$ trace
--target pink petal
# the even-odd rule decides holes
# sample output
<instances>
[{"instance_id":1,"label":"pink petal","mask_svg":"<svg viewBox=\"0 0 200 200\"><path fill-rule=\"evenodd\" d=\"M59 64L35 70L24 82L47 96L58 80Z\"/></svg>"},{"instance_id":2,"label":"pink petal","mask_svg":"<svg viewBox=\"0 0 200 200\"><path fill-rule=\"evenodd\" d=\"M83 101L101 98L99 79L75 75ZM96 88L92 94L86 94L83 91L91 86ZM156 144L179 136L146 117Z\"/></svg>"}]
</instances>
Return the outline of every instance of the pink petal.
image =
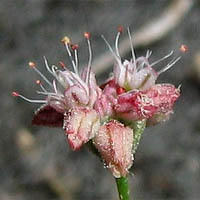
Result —
<instances>
[{"instance_id":1,"label":"pink petal","mask_svg":"<svg viewBox=\"0 0 200 200\"><path fill-rule=\"evenodd\" d=\"M126 176L128 172L128 169L132 166L133 160L132 148L133 146L133 131L128 127L126 127L122 124L117 121L113 120L100 127L98 133L95 137L93 141L100 154L106 165L111 171L116 178L118 178L122 176Z\"/></svg>"},{"instance_id":2,"label":"pink petal","mask_svg":"<svg viewBox=\"0 0 200 200\"><path fill-rule=\"evenodd\" d=\"M128 93L123 94L118 97L118 103L115 107L115 111L116 111L118 115L126 119L133 120L135 120L148 119L152 117L156 114L163 113L169 113L173 112L173 105L180 95L180 91L170 84L156 84L149 89L144 91L132 91Z\"/></svg>"},{"instance_id":3,"label":"pink petal","mask_svg":"<svg viewBox=\"0 0 200 200\"><path fill-rule=\"evenodd\" d=\"M75 107L65 114L64 121L64 126L63 126L67 136L69 144L73 150L78 150L83 144L87 142L94 137L100 126L99 116L95 110L90 109L83 107Z\"/></svg>"}]
</instances>

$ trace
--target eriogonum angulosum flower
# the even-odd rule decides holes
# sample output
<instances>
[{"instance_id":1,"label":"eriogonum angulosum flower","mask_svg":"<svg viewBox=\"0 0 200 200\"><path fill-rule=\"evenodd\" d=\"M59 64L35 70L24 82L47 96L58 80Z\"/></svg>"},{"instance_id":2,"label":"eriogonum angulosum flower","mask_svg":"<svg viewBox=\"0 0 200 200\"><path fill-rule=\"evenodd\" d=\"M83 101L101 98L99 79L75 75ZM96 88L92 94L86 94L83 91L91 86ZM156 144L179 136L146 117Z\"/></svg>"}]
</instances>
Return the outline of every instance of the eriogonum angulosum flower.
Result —
<instances>
[{"instance_id":1,"label":"eriogonum angulosum flower","mask_svg":"<svg viewBox=\"0 0 200 200\"><path fill-rule=\"evenodd\" d=\"M37 72L48 85L46 88L40 80L37 81L41 89L38 93L47 97L43 100L30 100L16 92L12 92L14 96L18 96L30 102L44 104L37 110L33 120L33 124L57 127L63 127L70 145L73 150L77 150L91 139L106 165L111 171L115 177L126 176L133 162L134 132L132 128L123 123L127 120L133 122L139 120L147 120L153 124L166 120L173 111L173 105L180 95L180 90L169 84L154 84L161 73L167 70L181 58L179 57L172 61L158 72L153 69L154 65L171 56L173 52L153 63L149 64L150 51L148 51L145 57L136 58L132 44L130 34L128 30L132 52L132 58L130 61L126 60L122 63L119 53L118 42L122 29L120 28L117 34L115 44L115 52L111 47L107 40L102 36L107 45L115 58L114 71L113 75L101 86L97 86L95 75L92 71L92 53L90 41L90 35L87 31L84 35L88 43L89 55L89 61L87 66L80 71L78 65L78 45L72 44L68 37L64 37L62 41L65 46L73 67L73 71L70 71L61 61L60 64L63 69L60 69L54 65L50 67L46 58L44 58L46 68L54 78L52 82L47 79L38 69L34 63L30 61L29 66Z\"/></svg>"},{"instance_id":2,"label":"eriogonum angulosum flower","mask_svg":"<svg viewBox=\"0 0 200 200\"><path fill-rule=\"evenodd\" d=\"M167 55L160 59L150 64L148 60L152 52L148 51L147 52L145 57L140 57L136 58L132 44L130 33L128 28L128 33L130 41L131 46L132 58L130 61L126 60L123 63L121 60L118 47L118 42L122 29L120 28L117 34L115 42L115 53L107 41L103 36L103 38L115 59L114 69L114 73L108 82L107 87L113 90L113 85L115 85L115 90L117 95L116 100L117 98L116 104L112 104L116 115L125 119L132 120L138 120L147 119L150 121L158 122L163 121L167 119L169 114L173 112L173 105L180 95L180 89L171 84L155 84L156 81L159 75L164 72L171 68L180 58L180 57L173 59L164 67L159 71L155 71L152 67L157 64L171 56L173 53L173 51ZM114 97L113 92L112 92L111 96ZM110 90L105 87L108 91Z\"/></svg>"}]
</instances>

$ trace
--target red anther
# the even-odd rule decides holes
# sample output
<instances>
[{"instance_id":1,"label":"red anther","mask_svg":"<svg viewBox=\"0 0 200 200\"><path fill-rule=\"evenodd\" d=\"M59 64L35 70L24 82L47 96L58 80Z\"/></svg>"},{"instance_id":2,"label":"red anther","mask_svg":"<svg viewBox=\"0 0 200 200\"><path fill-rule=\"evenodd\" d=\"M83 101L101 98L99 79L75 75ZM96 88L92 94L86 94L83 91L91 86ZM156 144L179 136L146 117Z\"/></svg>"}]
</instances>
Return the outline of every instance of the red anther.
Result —
<instances>
[{"instance_id":1,"label":"red anther","mask_svg":"<svg viewBox=\"0 0 200 200\"><path fill-rule=\"evenodd\" d=\"M35 67L37 65L33 62L30 62L28 63L30 67Z\"/></svg>"},{"instance_id":2,"label":"red anther","mask_svg":"<svg viewBox=\"0 0 200 200\"><path fill-rule=\"evenodd\" d=\"M13 93L12 91L12 96L17 97L19 96L19 93L14 91Z\"/></svg>"},{"instance_id":3,"label":"red anther","mask_svg":"<svg viewBox=\"0 0 200 200\"><path fill-rule=\"evenodd\" d=\"M66 68L66 65L61 61L60 60L59 64L62 68Z\"/></svg>"},{"instance_id":4,"label":"red anther","mask_svg":"<svg viewBox=\"0 0 200 200\"><path fill-rule=\"evenodd\" d=\"M85 32L84 35L84 36L86 39L90 39L91 34L89 32Z\"/></svg>"},{"instance_id":5,"label":"red anther","mask_svg":"<svg viewBox=\"0 0 200 200\"><path fill-rule=\"evenodd\" d=\"M72 43L71 48L73 51L78 49L79 47L79 45L77 44L73 44Z\"/></svg>"},{"instance_id":6,"label":"red anther","mask_svg":"<svg viewBox=\"0 0 200 200\"><path fill-rule=\"evenodd\" d=\"M42 84L41 80L36 80L36 82L35 80L36 84L41 85Z\"/></svg>"},{"instance_id":7,"label":"red anther","mask_svg":"<svg viewBox=\"0 0 200 200\"><path fill-rule=\"evenodd\" d=\"M118 32L122 33L124 29L123 26L119 26L118 28Z\"/></svg>"},{"instance_id":8,"label":"red anther","mask_svg":"<svg viewBox=\"0 0 200 200\"><path fill-rule=\"evenodd\" d=\"M180 48L180 51L184 53L188 51L188 46L187 46L183 44L182 44Z\"/></svg>"}]
</instances>

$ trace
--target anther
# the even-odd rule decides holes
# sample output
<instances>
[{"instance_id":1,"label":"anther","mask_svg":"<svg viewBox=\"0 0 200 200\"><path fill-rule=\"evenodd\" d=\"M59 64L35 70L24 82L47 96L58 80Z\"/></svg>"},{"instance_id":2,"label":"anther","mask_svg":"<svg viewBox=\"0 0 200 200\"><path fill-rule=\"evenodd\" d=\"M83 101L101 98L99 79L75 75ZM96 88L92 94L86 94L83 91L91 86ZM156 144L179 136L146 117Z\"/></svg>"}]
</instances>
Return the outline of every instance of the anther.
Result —
<instances>
[{"instance_id":1,"label":"anther","mask_svg":"<svg viewBox=\"0 0 200 200\"><path fill-rule=\"evenodd\" d=\"M85 32L84 35L85 38L89 40L91 36L92 35L88 32Z\"/></svg>"},{"instance_id":2,"label":"anther","mask_svg":"<svg viewBox=\"0 0 200 200\"><path fill-rule=\"evenodd\" d=\"M70 44L71 41L70 40L66 35L65 37L62 37L64 38L60 41L66 44Z\"/></svg>"},{"instance_id":3,"label":"anther","mask_svg":"<svg viewBox=\"0 0 200 200\"><path fill-rule=\"evenodd\" d=\"M61 61L60 60L59 64L64 70L66 67L66 65Z\"/></svg>"},{"instance_id":4,"label":"anther","mask_svg":"<svg viewBox=\"0 0 200 200\"><path fill-rule=\"evenodd\" d=\"M19 97L25 100L26 101L30 102L31 103L47 103L47 101L45 100L35 100L29 99L18 93L19 92L14 91L13 93L12 91L12 96L17 97Z\"/></svg>"},{"instance_id":5,"label":"anther","mask_svg":"<svg viewBox=\"0 0 200 200\"><path fill-rule=\"evenodd\" d=\"M42 83L41 80L36 80L35 83L39 85L43 84Z\"/></svg>"},{"instance_id":6,"label":"anther","mask_svg":"<svg viewBox=\"0 0 200 200\"><path fill-rule=\"evenodd\" d=\"M119 33L122 33L124 29L123 26L119 26L117 30L118 30Z\"/></svg>"},{"instance_id":7,"label":"anther","mask_svg":"<svg viewBox=\"0 0 200 200\"><path fill-rule=\"evenodd\" d=\"M77 44L71 44L71 49L74 51L78 49L79 47L79 45Z\"/></svg>"},{"instance_id":8,"label":"anther","mask_svg":"<svg viewBox=\"0 0 200 200\"><path fill-rule=\"evenodd\" d=\"M14 97L18 97L19 95L19 93L14 91L12 93L13 98Z\"/></svg>"},{"instance_id":9,"label":"anther","mask_svg":"<svg viewBox=\"0 0 200 200\"><path fill-rule=\"evenodd\" d=\"M36 66L37 65L33 62L30 62L28 63L31 68L32 66L32 68Z\"/></svg>"},{"instance_id":10,"label":"anther","mask_svg":"<svg viewBox=\"0 0 200 200\"><path fill-rule=\"evenodd\" d=\"M180 48L180 50L183 54L184 53L188 51L188 46L183 44L182 44Z\"/></svg>"}]
</instances>

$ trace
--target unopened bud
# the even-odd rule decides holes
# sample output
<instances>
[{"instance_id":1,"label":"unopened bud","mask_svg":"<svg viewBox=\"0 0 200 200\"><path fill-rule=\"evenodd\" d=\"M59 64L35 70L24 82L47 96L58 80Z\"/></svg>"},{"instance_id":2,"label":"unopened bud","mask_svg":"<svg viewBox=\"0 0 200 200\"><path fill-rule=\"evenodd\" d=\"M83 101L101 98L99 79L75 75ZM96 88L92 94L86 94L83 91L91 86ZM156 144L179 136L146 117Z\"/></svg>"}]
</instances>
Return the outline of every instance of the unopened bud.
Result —
<instances>
[{"instance_id":1,"label":"unopened bud","mask_svg":"<svg viewBox=\"0 0 200 200\"><path fill-rule=\"evenodd\" d=\"M122 124L117 121L113 120L111 120L111 121L101 126L97 134L94 139L94 144L98 150L108 169L110 169L114 177L118 178L122 176L124 176L125 177L128 173L129 168L132 166L133 162L133 155L132 151L133 143L133 131L128 127L126 127Z\"/></svg>"}]
</instances>

